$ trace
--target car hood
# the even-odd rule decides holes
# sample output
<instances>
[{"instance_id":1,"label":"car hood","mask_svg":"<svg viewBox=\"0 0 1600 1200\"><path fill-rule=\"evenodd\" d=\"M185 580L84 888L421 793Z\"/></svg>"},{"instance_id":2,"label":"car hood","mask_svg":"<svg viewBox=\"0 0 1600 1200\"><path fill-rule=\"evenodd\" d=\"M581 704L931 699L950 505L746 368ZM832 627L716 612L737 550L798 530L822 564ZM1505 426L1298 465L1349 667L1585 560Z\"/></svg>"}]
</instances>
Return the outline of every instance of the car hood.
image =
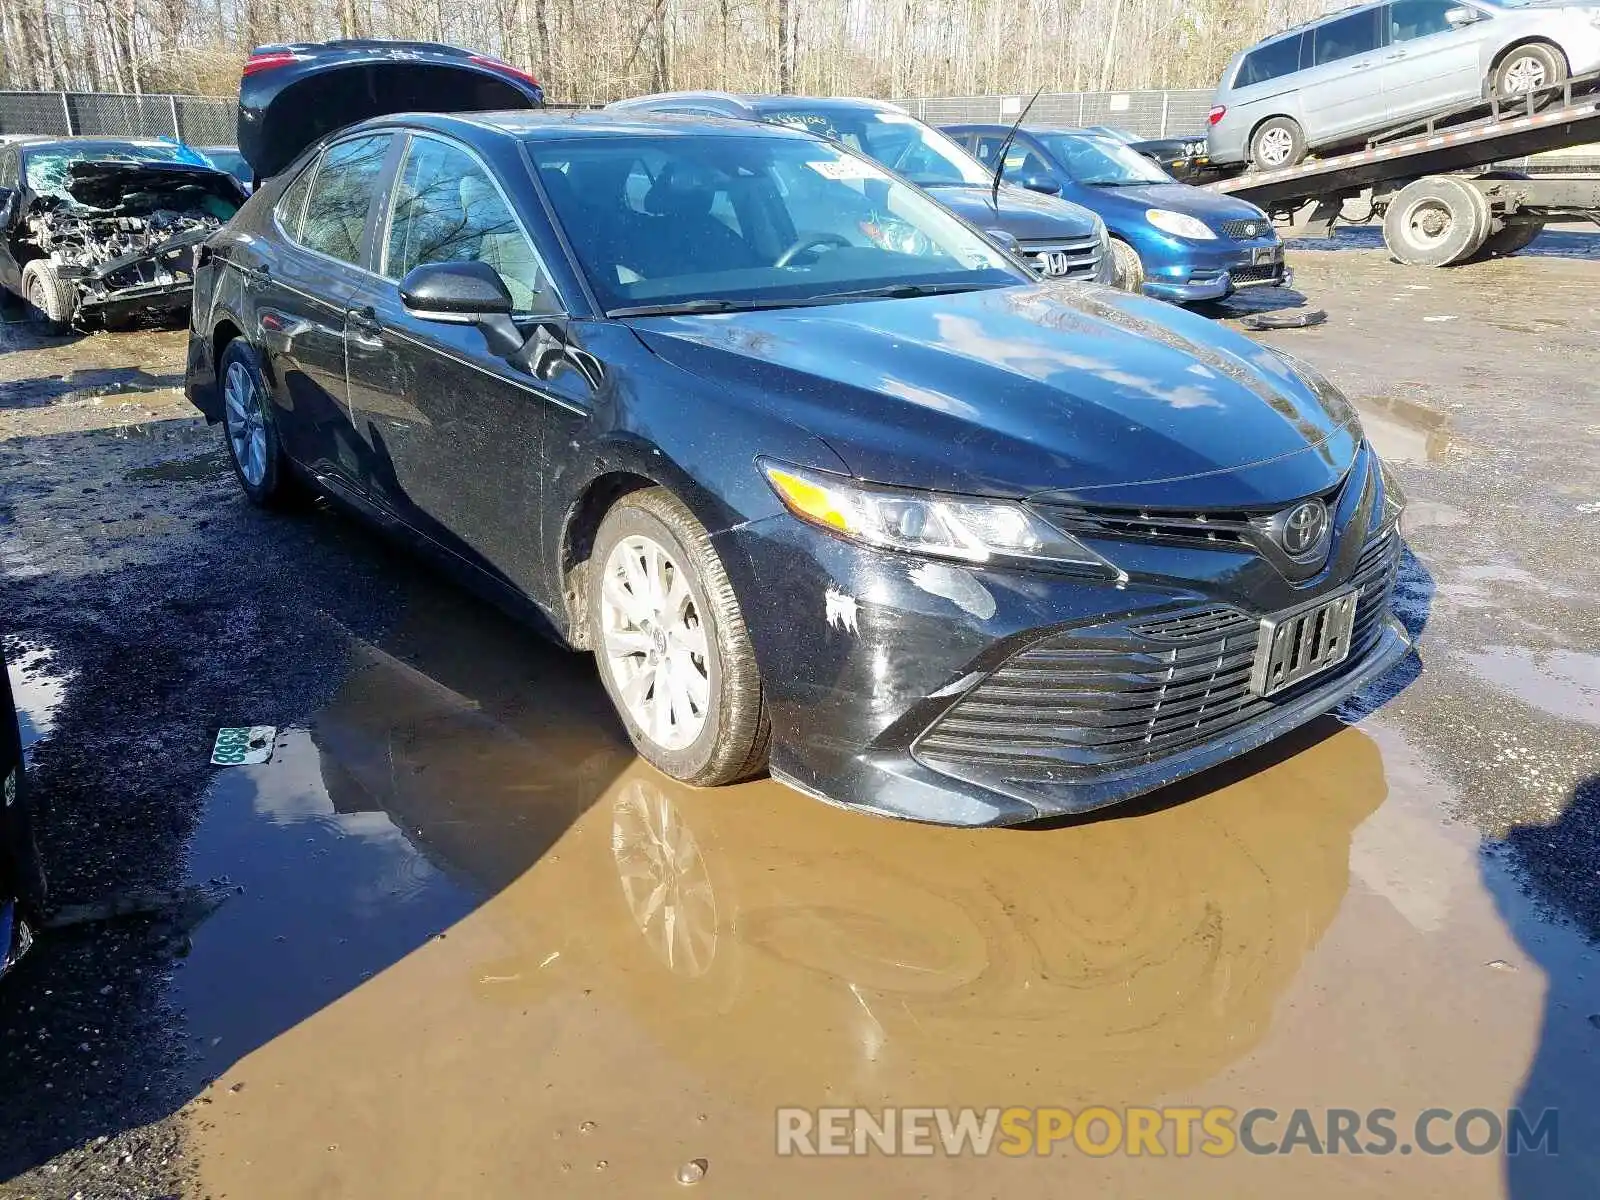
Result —
<instances>
[{"instance_id":1,"label":"car hood","mask_svg":"<svg viewBox=\"0 0 1600 1200\"><path fill-rule=\"evenodd\" d=\"M540 107L544 96L539 86L507 74L504 65L455 47L374 40L259 47L253 54L281 64L241 76L237 136L238 149L259 180L279 174L307 147L334 130L372 118L404 112L466 112Z\"/></svg>"},{"instance_id":2,"label":"car hood","mask_svg":"<svg viewBox=\"0 0 1600 1200\"><path fill-rule=\"evenodd\" d=\"M879 482L974 494L1113 504L1226 507L1275 504L1334 486L1360 445L1360 426L1346 400L1314 372L1194 314L1107 288L1069 284L1042 284L953 295L722 315L647 318L633 323L637 333L657 355L720 386L734 401L762 408L825 439L857 477Z\"/></svg>"},{"instance_id":3,"label":"car hood","mask_svg":"<svg viewBox=\"0 0 1600 1200\"><path fill-rule=\"evenodd\" d=\"M199 197L208 195L223 200L236 209L247 196L234 176L215 168L185 163L87 160L70 163L60 185L67 198L80 205L113 212L128 207L144 213L163 206L186 210L198 207Z\"/></svg>"},{"instance_id":4,"label":"car hood","mask_svg":"<svg viewBox=\"0 0 1600 1200\"><path fill-rule=\"evenodd\" d=\"M1151 209L1166 209L1194 216L1213 227L1224 221L1257 219L1270 229L1271 223L1255 205L1241 199L1174 181L1115 187L1084 187L1089 204L1110 222L1111 214L1139 216Z\"/></svg>"},{"instance_id":5,"label":"car hood","mask_svg":"<svg viewBox=\"0 0 1600 1200\"><path fill-rule=\"evenodd\" d=\"M1000 187L997 200L989 187L963 184L932 184L922 186L930 195L980 229L1002 229L1022 241L1062 238L1080 238L1089 236L1095 231L1095 215L1081 205L1059 198L1008 185Z\"/></svg>"}]
</instances>

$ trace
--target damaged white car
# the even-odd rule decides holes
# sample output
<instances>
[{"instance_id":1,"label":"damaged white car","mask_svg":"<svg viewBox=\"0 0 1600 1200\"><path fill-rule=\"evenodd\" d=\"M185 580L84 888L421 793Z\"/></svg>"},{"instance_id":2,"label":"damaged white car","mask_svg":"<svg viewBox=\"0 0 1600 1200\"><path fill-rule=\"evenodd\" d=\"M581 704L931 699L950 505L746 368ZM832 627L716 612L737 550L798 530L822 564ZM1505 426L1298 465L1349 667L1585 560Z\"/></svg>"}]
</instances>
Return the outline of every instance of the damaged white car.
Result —
<instances>
[{"instance_id":1,"label":"damaged white car","mask_svg":"<svg viewBox=\"0 0 1600 1200\"><path fill-rule=\"evenodd\" d=\"M194 249L229 219L247 197L236 178L205 163L192 151L173 142L87 138L38 139L0 145L0 286L24 299L33 317L54 332L93 317L114 328L141 315L187 309L191 292Z\"/></svg>"}]
</instances>

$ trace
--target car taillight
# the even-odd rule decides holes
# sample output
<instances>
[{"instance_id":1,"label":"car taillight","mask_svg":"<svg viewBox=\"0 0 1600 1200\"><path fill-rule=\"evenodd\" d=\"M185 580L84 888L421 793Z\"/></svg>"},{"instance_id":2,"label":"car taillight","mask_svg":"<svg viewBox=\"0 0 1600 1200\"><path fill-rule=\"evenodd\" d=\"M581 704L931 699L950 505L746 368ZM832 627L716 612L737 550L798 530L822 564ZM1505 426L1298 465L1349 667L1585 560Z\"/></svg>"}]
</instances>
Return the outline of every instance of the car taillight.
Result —
<instances>
[{"instance_id":1,"label":"car taillight","mask_svg":"<svg viewBox=\"0 0 1600 1200\"><path fill-rule=\"evenodd\" d=\"M291 52L268 52L251 56L242 67L242 75L247 76L263 71L291 65L299 61L301 57Z\"/></svg>"},{"instance_id":2,"label":"car taillight","mask_svg":"<svg viewBox=\"0 0 1600 1200\"><path fill-rule=\"evenodd\" d=\"M1208 116L1208 123L1215 126L1224 116L1227 110L1225 106L1219 105L1211 107Z\"/></svg>"},{"instance_id":3,"label":"car taillight","mask_svg":"<svg viewBox=\"0 0 1600 1200\"><path fill-rule=\"evenodd\" d=\"M487 68L501 74L516 78L534 87L539 87L537 79L529 72L516 67L501 60L488 56L473 55L468 61Z\"/></svg>"}]
</instances>

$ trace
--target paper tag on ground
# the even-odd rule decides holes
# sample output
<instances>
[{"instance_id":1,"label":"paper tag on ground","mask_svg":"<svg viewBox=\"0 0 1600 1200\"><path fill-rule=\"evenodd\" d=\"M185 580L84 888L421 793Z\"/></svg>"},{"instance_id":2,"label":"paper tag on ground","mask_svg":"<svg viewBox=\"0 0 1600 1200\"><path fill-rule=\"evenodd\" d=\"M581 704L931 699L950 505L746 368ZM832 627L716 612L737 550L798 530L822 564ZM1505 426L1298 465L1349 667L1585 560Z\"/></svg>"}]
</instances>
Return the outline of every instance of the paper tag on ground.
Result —
<instances>
[{"instance_id":1,"label":"paper tag on ground","mask_svg":"<svg viewBox=\"0 0 1600 1200\"><path fill-rule=\"evenodd\" d=\"M270 759L276 735L276 727L267 726L220 728L210 761L216 765L253 765L265 763Z\"/></svg>"}]
</instances>

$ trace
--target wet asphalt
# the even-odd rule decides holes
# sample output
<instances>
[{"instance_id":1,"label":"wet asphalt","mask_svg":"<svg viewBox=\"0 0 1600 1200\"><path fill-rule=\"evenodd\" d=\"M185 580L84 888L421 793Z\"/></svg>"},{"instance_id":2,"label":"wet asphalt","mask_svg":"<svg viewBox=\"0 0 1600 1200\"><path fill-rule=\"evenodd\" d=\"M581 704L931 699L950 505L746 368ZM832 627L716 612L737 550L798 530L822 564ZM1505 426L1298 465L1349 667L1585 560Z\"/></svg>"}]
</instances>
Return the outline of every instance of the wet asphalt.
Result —
<instances>
[{"instance_id":1,"label":"wet asphalt","mask_svg":"<svg viewBox=\"0 0 1600 1200\"><path fill-rule=\"evenodd\" d=\"M825 808L766 780L710 793L678 787L634 760L586 658L552 647L325 505L268 516L243 503L220 445L177 393L184 334L166 328L42 341L18 324L0 325L0 627L19 687L61 927L0 988L0 1197L656 1194L704 1158L704 1191L727 1195L1053 1194L1065 1181L1096 1194L1600 1195L1600 603L1600 237L1566 232L1516 258L1443 272L1408 271L1363 245L1358 231L1331 253L1298 248L1299 294L1258 293L1217 313L1324 308L1323 325L1255 334L1316 364L1349 393L1413 499L1399 606L1419 653L1331 720L1123 813L1043 830L964 832L900 825ZM851 1160L833 1175L771 1158L771 1110L780 1104L1138 1104L1560 1107L1566 1147L1558 1158L1229 1161L1186 1169L1119 1159L1057 1164ZM217 727L277 726L271 761L251 768L207 765Z\"/></svg>"}]
</instances>

